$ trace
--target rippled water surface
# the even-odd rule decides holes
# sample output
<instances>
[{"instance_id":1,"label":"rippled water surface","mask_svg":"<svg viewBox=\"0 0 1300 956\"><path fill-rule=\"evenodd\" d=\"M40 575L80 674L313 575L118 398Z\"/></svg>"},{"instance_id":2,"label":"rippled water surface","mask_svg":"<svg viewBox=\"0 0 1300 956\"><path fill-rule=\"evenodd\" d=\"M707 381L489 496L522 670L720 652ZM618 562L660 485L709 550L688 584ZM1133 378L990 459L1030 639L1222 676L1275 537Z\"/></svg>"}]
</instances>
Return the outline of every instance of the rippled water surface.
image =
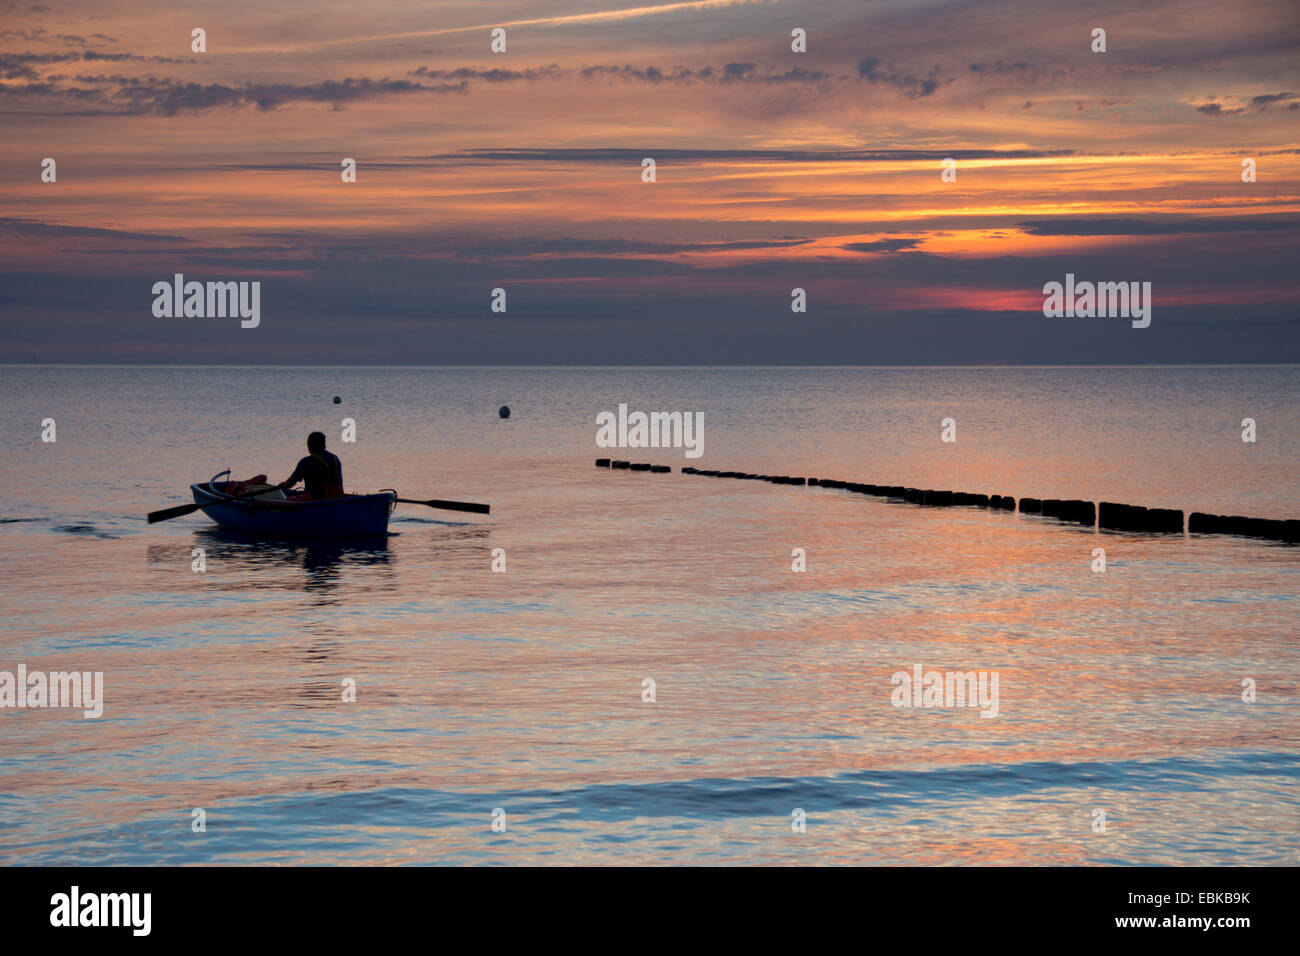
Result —
<instances>
[{"instance_id":1,"label":"rippled water surface","mask_svg":"<svg viewBox=\"0 0 1300 956\"><path fill-rule=\"evenodd\" d=\"M0 669L103 671L106 709L98 721L71 710L0 709L0 861L12 863L891 863L1215 864L1300 862L1300 748L1296 747L1300 548L1232 537L1110 534L1016 513L924 508L839 491L683 476L682 465L1041 497L1072 497L1277 518L1300 518L1300 369L154 369L1 367L3 485L0 489ZM222 470L286 478L312 428L327 431L352 491L395 487L405 496L491 502L490 518L400 504L387 541L366 544L252 542L223 534L200 514L147 526L145 512L189 500L187 486ZM674 466L670 475L596 470L595 415L618 406L704 413L704 458L666 448L614 454ZM891 674L924 668L999 672L998 716L967 708L893 708ZM338 441L342 418L356 419L357 443ZM941 419L956 420L957 443L939 441ZM1240 441L1244 417L1257 420L1258 442ZM57 420L57 442L40 441L44 418ZM791 571L793 549L806 551L807 572ZM207 832L191 831L193 809L206 811ZM794 809L806 811L807 832L791 832ZM191 571L193 549L205 549L207 571ZM1091 571L1096 547L1106 549L1106 573ZM493 809L506 811L507 831L492 832ZM491 571L496 548L505 549L506 573ZM1257 700L1242 701L1242 680L1254 680ZM356 680L357 701L341 700L346 679Z\"/></svg>"}]
</instances>

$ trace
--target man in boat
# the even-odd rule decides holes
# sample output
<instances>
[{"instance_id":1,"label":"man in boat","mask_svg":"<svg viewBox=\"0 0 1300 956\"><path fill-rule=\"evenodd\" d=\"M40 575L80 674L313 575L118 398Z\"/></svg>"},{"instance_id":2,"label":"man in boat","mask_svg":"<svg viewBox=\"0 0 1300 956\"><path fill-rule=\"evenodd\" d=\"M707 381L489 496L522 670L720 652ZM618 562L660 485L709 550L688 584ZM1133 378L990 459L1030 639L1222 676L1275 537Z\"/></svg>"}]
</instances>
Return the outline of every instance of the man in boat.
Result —
<instances>
[{"instance_id":1,"label":"man in boat","mask_svg":"<svg viewBox=\"0 0 1300 956\"><path fill-rule=\"evenodd\" d=\"M306 488L304 497L311 500L320 500L343 497L342 469L339 458L327 450L325 435L320 432L313 432L307 437L308 456L301 459L292 475L277 487L287 491L301 480Z\"/></svg>"}]
</instances>

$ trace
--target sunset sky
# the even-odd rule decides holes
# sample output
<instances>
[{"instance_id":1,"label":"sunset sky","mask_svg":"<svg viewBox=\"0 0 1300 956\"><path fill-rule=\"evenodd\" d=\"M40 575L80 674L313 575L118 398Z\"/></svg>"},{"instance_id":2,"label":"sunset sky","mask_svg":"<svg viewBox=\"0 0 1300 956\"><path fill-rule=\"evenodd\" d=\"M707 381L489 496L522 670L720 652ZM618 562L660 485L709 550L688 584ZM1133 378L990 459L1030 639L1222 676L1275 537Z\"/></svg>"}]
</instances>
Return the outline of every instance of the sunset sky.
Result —
<instances>
[{"instance_id":1,"label":"sunset sky","mask_svg":"<svg viewBox=\"0 0 1300 956\"><path fill-rule=\"evenodd\" d=\"M81 0L0 7L0 362L433 364L870 364L1300 362L1298 236L1300 189L1300 5L1293 0L1107 2L848 0L640 0L384 2ZM1126 320L1044 318L1042 286L1071 272L1080 280L1152 282L1152 326L1134 330ZM151 286L180 272L189 280L261 280L261 326L242 330L237 319L155 318ZM791 313L792 288L807 289L808 313ZM492 288L507 289L508 312L490 311ZM341 182L342 158L357 159L357 183ZM490 51L492 28L506 29L507 52ZM793 28L807 30L807 53L791 52ZM41 182L43 158L57 160L57 183ZM207 53L191 52L193 28L206 29ZM642 183L642 158L655 159L657 182ZM1242 182L1242 158L1256 160L1257 182ZM946 157L957 160L956 183L939 178ZM1093 29L1106 30L1106 53L1091 52Z\"/></svg>"}]
</instances>

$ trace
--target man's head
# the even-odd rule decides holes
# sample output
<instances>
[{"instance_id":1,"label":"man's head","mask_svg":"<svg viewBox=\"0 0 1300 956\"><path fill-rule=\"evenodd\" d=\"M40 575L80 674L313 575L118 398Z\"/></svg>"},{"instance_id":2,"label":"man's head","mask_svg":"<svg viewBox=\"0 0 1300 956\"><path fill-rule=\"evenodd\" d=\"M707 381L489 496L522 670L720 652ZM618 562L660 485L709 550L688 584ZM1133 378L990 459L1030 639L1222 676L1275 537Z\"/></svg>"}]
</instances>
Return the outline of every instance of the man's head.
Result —
<instances>
[{"instance_id":1,"label":"man's head","mask_svg":"<svg viewBox=\"0 0 1300 956\"><path fill-rule=\"evenodd\" d=\"M307 446L310 453L315 454L324 451L326 447L326 442L325 435L320 431L310 433L307 439Z\"/></svg>"}]
</instances>

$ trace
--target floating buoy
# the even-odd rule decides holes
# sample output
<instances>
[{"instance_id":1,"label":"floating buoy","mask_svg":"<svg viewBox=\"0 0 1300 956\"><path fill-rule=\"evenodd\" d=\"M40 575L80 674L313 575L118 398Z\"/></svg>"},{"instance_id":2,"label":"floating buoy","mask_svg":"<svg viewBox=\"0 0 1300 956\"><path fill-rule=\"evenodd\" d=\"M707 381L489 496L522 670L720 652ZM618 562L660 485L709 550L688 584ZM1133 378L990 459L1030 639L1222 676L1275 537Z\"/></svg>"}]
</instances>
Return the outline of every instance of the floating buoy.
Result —
<instances>
[{"instance_id":1,"label":"floating buoy","mask_svg":"<svg viewBox=\"0 0 1300 956\"><path fill-rule=\"evenodd\" d=\"M336 395L333 399L333 404L341 404L341 397Z\"/></svg>"},{"instance_id":2,"label":"floating buoy","mask_svg":"<svg viewBox=\"0 0 1300 956\"><path fill-rule=\"evenodd\" d=\"M499 410L499 417L502 419L507 419L510 417L511 413L509 406L502 405Z\"/></svg>"}]
</instances>

